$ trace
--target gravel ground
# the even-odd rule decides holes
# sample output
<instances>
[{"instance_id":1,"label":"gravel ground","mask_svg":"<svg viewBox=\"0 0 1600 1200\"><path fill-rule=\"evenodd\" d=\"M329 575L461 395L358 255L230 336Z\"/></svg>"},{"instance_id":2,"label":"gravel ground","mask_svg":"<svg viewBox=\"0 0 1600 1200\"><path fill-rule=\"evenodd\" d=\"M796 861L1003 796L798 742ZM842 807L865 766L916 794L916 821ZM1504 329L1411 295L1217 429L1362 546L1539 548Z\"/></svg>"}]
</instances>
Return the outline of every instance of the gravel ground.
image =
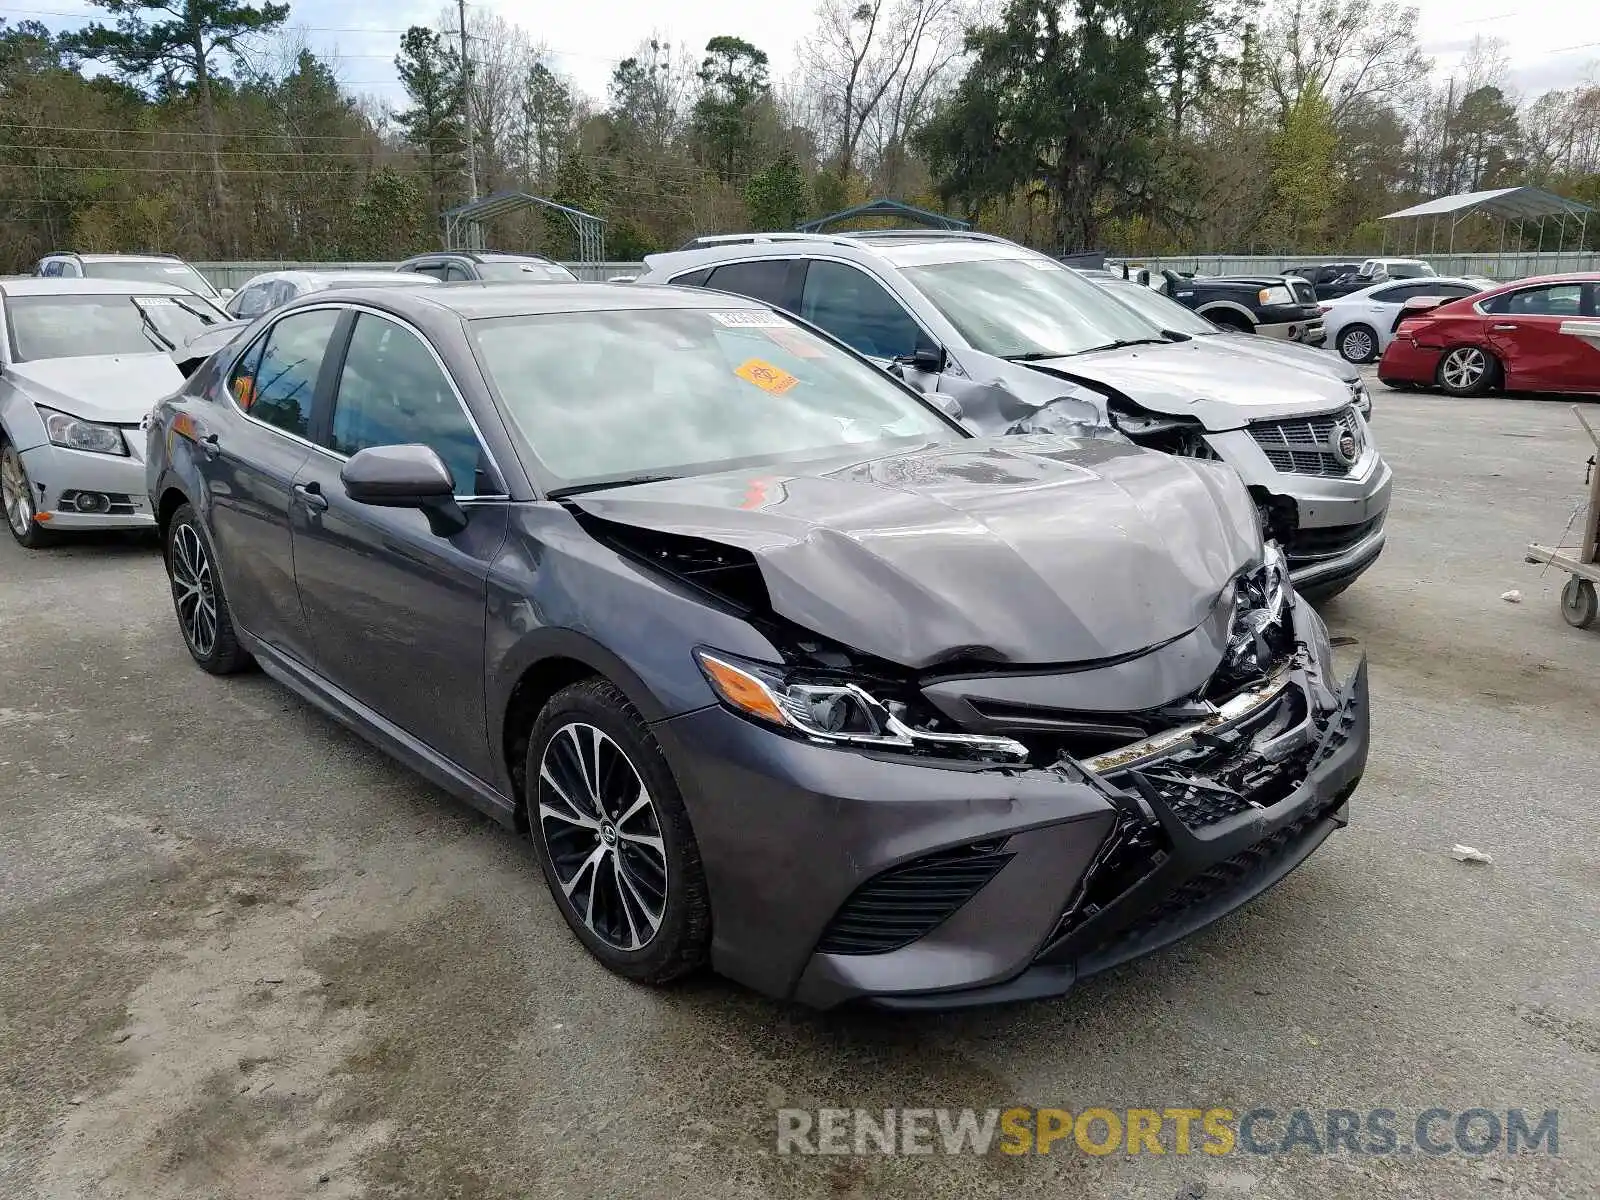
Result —
<instances>
[{"instance_id":1,"label":"gravel ground","mask_svg":"<svg viewBox=\"0 0 1600 1200\"><path fill-rule=\"evenodd\" d=\"M658 994L614 980L580 951L549 901L529 847L396 767L261 675L215 681L193 668L180 644L154 550L113 540L28 555L0 536L0 1196L133 1198L714 1196L945 1197L1593 1197L1600 1172L1600 991L1598 976L1600 634L1565 627L1556 606L1561 577L1522 563L1523 545L1559 535L1580 495L1586 444L1565 403L1520 399L1464 402L1379 392L1376 432L1397 473L1389 549L1373 571L1326 612L1336 631L1363 638L1372 658L1374 749L1350 826L1272 894L1176 948L1088 983L1065 1001L923 1019L793 1011L711 978ZM1130 1155L807 1157L775 1154L776 1108L1006 1105L1392 1110L1559 1109L1559 1155ZM1492 867L1452 861L1457 841L1489 851Z\"/></svg>"}]
</instances>

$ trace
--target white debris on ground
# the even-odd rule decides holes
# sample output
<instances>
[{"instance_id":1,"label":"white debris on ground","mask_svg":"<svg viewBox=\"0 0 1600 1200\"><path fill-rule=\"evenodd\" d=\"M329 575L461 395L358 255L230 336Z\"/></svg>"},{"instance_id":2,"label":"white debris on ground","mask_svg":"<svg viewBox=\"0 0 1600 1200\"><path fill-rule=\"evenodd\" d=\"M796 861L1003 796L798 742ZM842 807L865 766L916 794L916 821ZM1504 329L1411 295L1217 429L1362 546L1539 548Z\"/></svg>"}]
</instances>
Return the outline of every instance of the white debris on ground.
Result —
<instances>
[{"instance_id":1,"label":"white debris on ground","mask_svg":"<svg viewBox=\"0 0 1600 1200\"><path fill-rule=\"evenodd\" d=\"M1506 592L1501 595L1502 600L1513 604L1522 602L1522 595L1519 589L1513 589Z\"/></svg>"},{"instance_id":2,"label":"white debris on ground","mask_svg":"<svg viewBox=\"0 0 1600 1200\"><path fill-rule=\"evenodd\" d=\"M1456 861L1483 864L1491 864L1493 860L1490 855L1475 848L1457 843L1451 851L1451 855Z\"/></svg>"}]
</instances>

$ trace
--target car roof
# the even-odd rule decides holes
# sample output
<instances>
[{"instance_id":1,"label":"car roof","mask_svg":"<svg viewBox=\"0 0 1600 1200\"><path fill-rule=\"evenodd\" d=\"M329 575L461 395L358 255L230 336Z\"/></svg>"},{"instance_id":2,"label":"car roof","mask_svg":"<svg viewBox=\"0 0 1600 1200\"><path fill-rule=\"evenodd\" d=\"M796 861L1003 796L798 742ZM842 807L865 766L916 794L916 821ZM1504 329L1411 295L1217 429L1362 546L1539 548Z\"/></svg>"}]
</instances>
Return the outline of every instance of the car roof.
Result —
<instances>
[{"instance_id":1,"label":"car roof","mask_svg":"<svg viewBox=\"0 0 1600 1200\"><path fill-rule=\"evenodd\" d=\"M447 249L420 253L406 258L401 265L411 262L450 257L460 258L475 262L535 260L548 263L556 261L547 256L534 252L515 252L457 249Z\"/></svg>"},{"instance_id":2,"label":"car roof","mask_svg":"<svg viewBox=\"0 0 1600 1200\"><path fill-rule=\"evenodd\" d=\"M300 299L296 305L363 300L400 312L431 306L446 309L467 320L512 316L557 314L570 312L644 309L765 310L767 306L744 297L696 288L627 284L568 282L519 283L470 281L449 283L417 290L382 288L339 288Z\"/></svg>"},{"instance_id":3,"label":"car roof","mask_svg":"<svg viewBox=\"0 0 1600 1200\"><path fill-rule=\"evenodd\" d=\"M839 234L761 233L722 235L699 246L647 256L645 262L648 269L675 272L733 260L815 254L882 262L895 267L937 263L1048 256L994 235L963 231L905 230L875 230Z\"/></svg>"},{"instance_id":4,"label":"car roof","mask_svg":"<svg viewBox=\"0 0 1600 1200\"><path fill-rule=\"evenodd\" d=\"M125 261L140 262L163 263L183 262L177 255L157 253L107 253L64 251L57 251L42 256L43 258L70 257L85 262Z\"/></svg>"},{"instance_id":5,"label":"car roof","mask_svg":"<svg viewBox=\"0 0 1600 1200\"><path fill-rule=\"evenodd\" d=\"M96 278L78 278L25 276L17 279L0 279L0 291L12 296L53 295L169 295L210 300L186 288L158 282Z\"/></svg>"},{"instance_id":6,"label":"car roof","mask_svg":"<svg viewBox=\"0 0 1600 1200\"><path fill-rule=\"evenodd\" d=\"M1453 276L1428 276L1393 278L1385 279L1366 286L1342 297L1338 297L1324 303L1334 303L1362 298L1378 291L1396 287L1458 285L1479 287L1482 291L1483 280L1479 277ZM1491 281L1491 286L1498 286Z\"/></svg>"}]
</instances>

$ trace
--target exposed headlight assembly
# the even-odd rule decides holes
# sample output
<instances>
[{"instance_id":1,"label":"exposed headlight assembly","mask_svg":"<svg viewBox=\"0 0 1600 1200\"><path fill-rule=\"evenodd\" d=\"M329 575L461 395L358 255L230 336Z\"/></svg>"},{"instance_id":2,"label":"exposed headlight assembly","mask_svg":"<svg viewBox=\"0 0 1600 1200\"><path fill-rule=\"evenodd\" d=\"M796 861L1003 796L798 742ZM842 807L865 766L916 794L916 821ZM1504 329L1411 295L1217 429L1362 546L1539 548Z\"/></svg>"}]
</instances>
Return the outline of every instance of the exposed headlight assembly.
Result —
<instances>
[{"instance_id":1,"label":"exposed headlight assembly","mask_svg":"<svg viewBox=\"0 0 1600 1200\"><path fill-rule=\"evenodd\" d=\"M129 452L120 429L113 426L86 421L41 405L37 407L51 443L64 448L111 455L128 456Z\"/></svg>"},{"instance_id":2,"label":"exposed headlight assembly","mask_svg":"<svg viewBox=\"0 0 1600 1200\"><path fill-rule=\"evenodd\" d=\"M1265 549L1265 561L1261 567L1237 580L1234 591L1234 610L1225 659L1236 670L1251 672L1264 671L1270 663L1272 654L1269 635L1283 621L1290 593L1289 567L1283 553L1275 542L1267 542Z\"/></svg>"},{"instance_id":3,"label":"exposed headlight assembly","mask_svg":"<svg viewBox=\"0 0 1600 1200\"><path fill-rule=\"evenodd\" d=\"M1352 404L1361 415L1364 420L1370 421L1372 413L1372 403L1369 391L1363 381L1357 380L1350 385Z\"/></svg>"},{"instance_id":4,"label":"exposed headlight assembly","mask_svg":"<svg viewBox=\"0 0 1600 1200\"><path fill-rule=\"evenodd\" d=\"M1028 756L1026 747L1010 738L962 733L946 733L914 728L906 723L904 705L882 702L856 683L823 680L792 670L698 649L694 658L717 694L734 711L815 742L832 745L959 758L1022 762Z\"/></svg>"},{"instance_id":5,"label":"exposed headlight assembly","mask_svg":"<svg viewBox=\"0 0 1600 1200\"><path fill-rule=\"evenodd\" d=\"M1288 305L1298 303L1289 286L1274 286L1258 290L1258 303L1262 305Z\"/></svg>"}]
</instances>

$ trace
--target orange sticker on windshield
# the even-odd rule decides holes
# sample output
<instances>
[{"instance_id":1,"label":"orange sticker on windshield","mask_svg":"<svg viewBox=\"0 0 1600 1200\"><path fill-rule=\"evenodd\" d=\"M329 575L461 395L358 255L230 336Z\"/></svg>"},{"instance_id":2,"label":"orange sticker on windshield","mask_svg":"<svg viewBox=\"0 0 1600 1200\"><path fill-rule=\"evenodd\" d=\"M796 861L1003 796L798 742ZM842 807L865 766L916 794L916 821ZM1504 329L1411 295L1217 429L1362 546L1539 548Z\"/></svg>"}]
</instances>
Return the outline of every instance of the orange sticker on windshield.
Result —
<instances>
[{"instance_id":1,"label":"orange sticker on windshield","mask_svg":"<svg viewBox=\"0 0 1600 1200\"><path fill-rule=\"evenodd\" d=\"M735 374L758 387L774 395L782 395L792 389L800 381L796 377L770 363L754 358L745 362L735 369Z\"/></svg>"}]
</instances>

